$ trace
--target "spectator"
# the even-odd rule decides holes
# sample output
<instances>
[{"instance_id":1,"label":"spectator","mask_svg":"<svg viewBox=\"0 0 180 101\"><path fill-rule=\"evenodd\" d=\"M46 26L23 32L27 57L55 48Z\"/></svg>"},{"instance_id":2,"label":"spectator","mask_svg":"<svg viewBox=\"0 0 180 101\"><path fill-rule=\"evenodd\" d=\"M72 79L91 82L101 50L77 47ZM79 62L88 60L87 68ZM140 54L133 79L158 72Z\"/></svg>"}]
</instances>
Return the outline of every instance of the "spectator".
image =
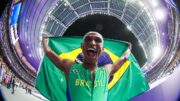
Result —
<instances>
[{"instance_id":1,"label":"spectator","mask_svg":"<svg viewBox=\"0 0 180 101\"><path fill-rule=\"evenodd\" d=\"M13 76L12 83L12 94L14 94L14 93L15 89L14 91L15 83L15 76Z\"/></svg>"}]
</instances>

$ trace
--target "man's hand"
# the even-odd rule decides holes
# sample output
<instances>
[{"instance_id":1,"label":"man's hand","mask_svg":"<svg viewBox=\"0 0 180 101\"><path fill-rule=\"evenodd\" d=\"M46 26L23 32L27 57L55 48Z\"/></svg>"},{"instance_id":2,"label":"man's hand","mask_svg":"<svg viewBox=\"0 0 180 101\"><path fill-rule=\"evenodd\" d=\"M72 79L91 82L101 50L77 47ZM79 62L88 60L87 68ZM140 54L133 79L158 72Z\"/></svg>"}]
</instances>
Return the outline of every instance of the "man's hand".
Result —
<instances>
[{"instance_id":1,"label":"man's hand","mask_svg":"<svg viewBox=\"0 0 180 101\"><path fill-rule=\"evenodd\" d=\"M131 51L132 49L132 45L129 41L128 43L128 47Z\"/></svg>"},{"instance_id":2,"label":"man's hand","mask_svg":"<svg viewBox=\"0 0 180 101\"><path fill-rule=\"evenodd\" d=\"M128 43L128 47L126 51L124 52L120 58L121 59L119 59L113 64L109 64L105 65L105 67L109 74L110 75L114 74L124 63L129 57L131 52L132 46L132 44L130 43Z\"/></svg>"},{"instance_id":3,"label":"man's hand","mask_svg":"<svg viewBox=\"0 0 180 101\"><path fill-rule=\"evenodd\" d=\"M43 41L45 39L47 39L49 38L48 34L42 34Z\"/></svg>"},{"instance_id":4,"label":"man's hand","mask_svg":"<svg viewBox=\"0 0 180 101\"><path fill-rule=\"evenodd\" d=\"M42 42L44 49L45 53L46 52L50 50L48 46L48 41L49 37L48 34L42 34Z\"/></svg>"},{"instance_id":5,"label":"man's hand","mask_svg":"<svg viewBox=\"0 0 180 101\"><path fill-rule=\"evenodd\" d=\"M123 55L125 59L128 59L130 55L132 47L132 44L130 43L128 43L128 47L126 51L125 51Z\"/></svg>"},{"instance_id":6,"label":"man's hand","mask_svg":"<svg viewBox=\"0 0 180 101\"><path fill-rule=\"evenodd\" d=\"M68 76L68 74L72 64L75 62L72 61L67 59L63 59L53 51L51 49L48 45L49 35L50 34L42 34L42 41L44 49L46 55L52 62L53 63L57 66L55 67L57 67L65 73L66 79Z\"/></svg>"}]
</instances>

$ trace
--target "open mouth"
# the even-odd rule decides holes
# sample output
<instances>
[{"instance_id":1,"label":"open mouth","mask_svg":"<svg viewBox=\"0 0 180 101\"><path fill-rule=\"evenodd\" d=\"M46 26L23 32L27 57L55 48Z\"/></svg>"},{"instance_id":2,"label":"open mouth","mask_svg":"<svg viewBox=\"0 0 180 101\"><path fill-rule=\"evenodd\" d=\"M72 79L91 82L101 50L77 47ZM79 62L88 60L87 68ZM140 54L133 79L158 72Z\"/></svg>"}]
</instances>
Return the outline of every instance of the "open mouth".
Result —
<instances>
[{"instance_id":1,"label":"open mouth","mask_svg":"<svg viewBox=\"0 0 180 101\"><path fill-rule=\"evenodd\" d=\"M94 57L96 54L97 53L96 48L88 48L87 51L87 55L91 57Z\"/></svg>"}]
</instances>

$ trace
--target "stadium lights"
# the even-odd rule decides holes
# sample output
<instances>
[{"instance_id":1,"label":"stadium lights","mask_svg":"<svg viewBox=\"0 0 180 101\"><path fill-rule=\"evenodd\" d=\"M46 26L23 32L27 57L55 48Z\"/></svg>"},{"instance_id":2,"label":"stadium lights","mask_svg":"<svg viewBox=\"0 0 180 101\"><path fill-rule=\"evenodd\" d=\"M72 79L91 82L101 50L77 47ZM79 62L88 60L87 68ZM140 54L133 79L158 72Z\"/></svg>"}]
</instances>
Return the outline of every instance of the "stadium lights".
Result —
<instances>
[{"instance_id":1,"label":"stadium lights","mask_svg":"<svg viewBox=\"0 0 180 101\"><path fill-rule=\"evenodd\" d=\"M157 9L155 12L155 15L156 19L161 21L165 19L165 10L161 9Z\"/></svg>"},{"instance_id":2,"label":"stadium lights","mask_svg":"<svg viewBox=\"0 0 180 101\"><path fill-rule=\"evenodd\" d=\"M154 20L151 18L150 17L151 24L154 25Z\"/></svg>"},{"instance_id":3,"label":"stadium lights","mask_svg":"<svg viewBox=\"0 0 180 101\"><path fill-rule=\"evenodd\" d=\"M67 6L67 3L64 3L64 6Z\"/></svg>"},{"instance_id":4,"label":"stadium lights","mask_svg":"<svg viewBox=\"0 0 180 101\"><path fill-rule=\"evenodd\" d=\"M143 47L143 43L140 41L139 40L139 44L142 48Z\"/></svg>"},{"instance_id":5,"label":"stadium lights","mask_svg":"<svg viewBox=\"0 0 180 101\"><path fill-rule=\"evenodd\" d=\"M144 6L143 2L139 1L139 5L143 7L144 7Z\"/></svg>"},{"instance_id":6,"label":"stadium lights","mask_svg":"<svg viewBox=\"0 0 180 101\"><path fill-rule=\"evenodd\" d=\"M131 26L127 26L127 29L131 31L132 30Z\"/></svg>"},{"instance_id":7,"label":"stadium lights","mask_svg":"<svg viewBox=\"0 0 180 101\"><path fill-rule=\"evenodd\" d=\"M26 22L29 22L28 18L27 20L26 18Z\"/></svg>"},{"instance_id":8,"label":"stadium lights","mask_svg":"<svg viewBox=\"0 0 180 101\"><path fill-rule=\"evenodd\" d=\"M42 28L43 30L45 27L45 25L43 25Z\"/></svg>"},{"instance_id":9,"label":"stadium lights","mask_svg":"<svg viewBox=\"0 0 180 101\"><path fill-rule=\"evenodd\" d=\"M151 17L151 16L150 12L147 12L148 16Z\"/></svg>"},{"instance_id":10,"label":"stadium lights","mask_svg":"<svg viewBox=\"0 0 180 101\"><path fill-rule=\"evenodd\" d=\"M32 57L31 53L30 55L29 53L29 57Z\"/></svg>"},{"instance_id":11,"label":"stadium lights","mask_svg":"<svg viewBox=\"0 0 180 101\"><path fill-rule=\"evenodd\" d=\"M153 7L157 7L158 5L158 0L152 0L151 2Z\"/></svg>"},{"instance_id":12,"label":"stadium lights","mask_svg":"<svg viewBox=\"0 0 180 101\"><path fill-rule=\"evenodd\" d=\"M154 60L160 57L161 53L161 48L157 46L155 47L154 48L152 52L152 55Z\"/></svg>"},{"instance_id":13,"label":"stadium lights","mask_svg":"<svg viewBox=\"0 0 180 101\"><path fill-rule=\"evenodd\" d=\"M164 36L165 34L163 31L162 35Z\"/></svg>"},{"instance_id":14,"label":"stadium lights","mask_svg":"<svg viewBox=\"0 0 180 101\"><path fill-rule=\"evenodd\" d=\"M45 25L42 25L41 28L40 33L42 34L45 27Z\"/></svg>"}]
</instances>

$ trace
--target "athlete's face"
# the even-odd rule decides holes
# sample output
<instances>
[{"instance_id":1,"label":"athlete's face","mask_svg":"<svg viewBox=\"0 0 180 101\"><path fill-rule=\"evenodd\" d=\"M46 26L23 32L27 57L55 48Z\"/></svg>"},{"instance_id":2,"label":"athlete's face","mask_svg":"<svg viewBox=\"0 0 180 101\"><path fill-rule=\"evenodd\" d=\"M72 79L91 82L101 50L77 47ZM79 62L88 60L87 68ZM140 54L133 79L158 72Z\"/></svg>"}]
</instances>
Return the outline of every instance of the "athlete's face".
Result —
<instances>
[{"instance_id":1,"label":"athlete's face","mask_svg":"<svg viewBox=\"0 0 180 101\"><path fill-rule=\"evenodd\" d=\"M101 35L96 33L92 33L88 34L88 35L84 37L84 40L81 47L82 47L82 49L84 56L84 60L91 62L97 62L98 58L100 54L103 50L103 39Z\"/></svg>"}]
</instances>

